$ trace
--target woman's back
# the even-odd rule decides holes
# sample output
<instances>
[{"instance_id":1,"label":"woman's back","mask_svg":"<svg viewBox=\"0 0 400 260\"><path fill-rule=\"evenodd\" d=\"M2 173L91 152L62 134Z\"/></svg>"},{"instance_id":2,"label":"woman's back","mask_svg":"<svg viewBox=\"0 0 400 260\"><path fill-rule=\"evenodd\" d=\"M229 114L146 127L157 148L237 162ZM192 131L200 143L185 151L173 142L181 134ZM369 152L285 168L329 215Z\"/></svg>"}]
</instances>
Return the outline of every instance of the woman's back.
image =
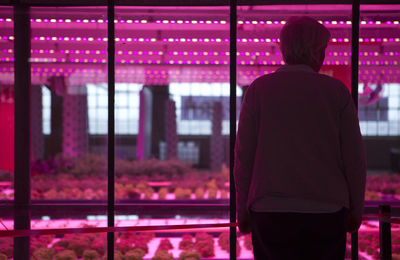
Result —
<instances>
[{"instance_id":1,"label":"woman's back","mask_svg":"<svg viewBox=\"0 0 400 260\"><path fill-rule=\"evenodd\" d=\"M346 185L340 147L340 114L349 98L346 87L339 81L327 76L316 73L310 68L305 65L284 66L275 73L261 77L255 81L252 87L255 93L254 110L257 115L256 124L258 126L257 143L253 172L253 181L250 186L249 201L256 209L282 210L296 212L329 212L340 208L344 205L348 206L348 190Z\"/></svg>"}]
</instances>

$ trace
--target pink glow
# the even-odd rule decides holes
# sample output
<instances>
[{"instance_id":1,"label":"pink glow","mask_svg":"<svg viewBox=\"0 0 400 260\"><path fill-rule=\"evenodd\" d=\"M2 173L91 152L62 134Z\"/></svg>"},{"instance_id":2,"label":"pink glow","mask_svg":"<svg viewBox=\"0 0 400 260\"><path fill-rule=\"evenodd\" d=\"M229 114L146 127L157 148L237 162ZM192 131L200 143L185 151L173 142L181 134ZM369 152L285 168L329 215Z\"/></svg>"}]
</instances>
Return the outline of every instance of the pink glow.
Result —
<instances>
[{"instance_id":1,"label":"pink glow","mask_svg":"<svg viewBox=\"0 0 400 260\"><path fill-rule=\"evenodd\" d=\"M104 50L73 50L75 49L67 50L56 50L52 49L48 50L38 49L32 49L30 53L41 54L48 54L59 53L64 54L101 55L106 55L107 52ZM229 56L229 52L201 52L184 51L186 52L178 51L170 51L167 55L180 56ZM162 55L162 52L154 51L116 51L115 53L118 55L138 55L142 56L151 55ZM268 56L272 54L268 52L256 52L252 51L250 52L238 52L237 55L240 56L255 56L253 55L262 56ZM351 56L351 52L327 52L327 56ZM360 51L358 56L364 56L375 57L380 55L378 52L364 52ZM387 56L399 56L399 52L385 52L381 55ZM13 49L4 49L0 52L13 54L14 53ZM274 52L273 55L280 56L280 52Z\"/></svg>"},{"instance_id":2,"label":"pink glow","mask_svg":"<svg viewBox=\"0 0 400 260\"><path fill-rule=\"evenodd\" d=\"M227 24L230 22L226 20L214 20L210 21L198 20L178 20L180 21L166 19L162 21L158 20L154 21L153 23L160 24L177 24L175 23L182 24L198 24L202 25L207 24ZM63 19L30 19L30 23L63 23L67 22L78 23L106 23L109 21L90 19L92 20L84 19L76 19L74 20L66 18L65 20ZM252 24L275 25L280 25L284 24L284 20L267 21L261 20L239 20L237 24ZM374 21L367 21L363 20L360 25L385 25L383 26L392 25L399 25L399 20L387 21L378 20ZM326 25L337 25L341 26L346 25L351 25L351 20L339 20L341 21L330 20L320 21ZM121 24L128 23L132 23L132 22L132 20L119 19L121 20L115 20L115 23L119 23ZM13 22L13 18L0 18L0 22ZM151 23L150 21L145 20L141 20L137 20L137 19L133 21L135 23Z\"/></svg>"}]
</instances>

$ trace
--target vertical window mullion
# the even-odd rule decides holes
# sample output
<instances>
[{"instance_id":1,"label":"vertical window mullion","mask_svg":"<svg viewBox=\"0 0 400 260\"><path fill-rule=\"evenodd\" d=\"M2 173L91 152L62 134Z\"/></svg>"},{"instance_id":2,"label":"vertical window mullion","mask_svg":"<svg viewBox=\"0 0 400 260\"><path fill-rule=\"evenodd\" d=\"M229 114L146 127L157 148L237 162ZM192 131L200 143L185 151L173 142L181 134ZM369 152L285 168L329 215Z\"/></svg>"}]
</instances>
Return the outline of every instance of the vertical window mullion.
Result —
<instances>
[{"instance_id":1,"label":"vertical window mullion","mask_svg":"<svg viewBox=\"0 0 400 260\"><path fill-rule=\"evenodd\" d=\"M358 80L359 74L359 33L360 11L360 0L353 0L352 9L352 46L351 69L351 92L354 103L356 107L357 109L358 107L358 84L359 78Z\"/></svg>"},{"instance_id":2,"label":"vertical window mullion","mask_svg":"<svg viewBox=\"0 0 400 260\"><path fill-rule=\"evenodd\" d=\"M358 90L359 64L359 33L360 11L360 0L353 0L352 7L352 46L351 69L351 94L355 105L358 112L358 94L359 88ZM351 247L352 255L351 260L358 260L358 232L356 232L351 234Z\"/></svg>"},{"instance_id":3,"label":"vertical window mullion","mask_svg":"<svg viewBox=\"0 0 400 260\"><path fill-rule=\"evenodd\" d=\"M30 11L30 7L17 1L14 7L14 60L14 119L14 188L15 192L14 203L14 230L25 230L30 229L30 208L31 204L30 189L30 147L31 143L30 136L30 102L31 68L29 60L30 56L31 44ZM29 259L30 237L14 237L14 250L13 255L15 260L24 259Z\"/></svg>"},{"instance_id":4,"label":"vertical window mullion","mask_svg":"<svg viewBox=\"0 0 400 260\"><path fill-rule=\"evenodd\" d=\"M108 207L107 216L108 227L114 227L115 197L115 177L114 172L115 164L114 166L115 156L115 101L115 28L114 19L115 13L114 0L108 0L107 13L107 21L108 19L107 27L108 33L107 35L108 39L107 43L108 47L108 114L108 199L107 203ZM107 232L107 259L112 260L114 259L114 232Z\"/></svg>"},{"instance_id":5,"label":"vertical window mullion","mask_svg":"<svg viewBox=\"0 0 400 260\"><path fill-rule=\"evenodd\" d=\"M236 73L237 47L237 0L230 0L230 109L230 175L230 223L236 223L236 196L234 180L233 172L234 166L234 153L236 134ZM236 227L230 227L230 260L236 259L236 242L237 238L236 233Z\"/></svg>"}]
</instances>

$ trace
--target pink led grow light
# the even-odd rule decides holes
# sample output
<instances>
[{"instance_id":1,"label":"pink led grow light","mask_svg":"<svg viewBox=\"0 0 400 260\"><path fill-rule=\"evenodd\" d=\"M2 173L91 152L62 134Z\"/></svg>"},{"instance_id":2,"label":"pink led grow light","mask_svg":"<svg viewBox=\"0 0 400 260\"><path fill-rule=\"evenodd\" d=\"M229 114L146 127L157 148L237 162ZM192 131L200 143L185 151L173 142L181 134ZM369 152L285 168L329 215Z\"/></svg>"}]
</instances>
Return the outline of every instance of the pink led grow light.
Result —
<instances>
[{"instance_id":1,"label":"pink led grow light","mask_svg":"<svg viewBox=\"0 0 400 260\"><path fill-rule=\"evenodd\" d=\"M120 24L146 24L150 23L159 24L189 24L193 25L197 24L204 25L228 24L228 20L177 20L173 19L155 20L153 21L145 19L115 19L113 23ZM76 23L80 24L97 23L102 24L108 22L108 20L100 19L75 19L71 18L55 19L45 19L38 18L34 19L30 19L30 23ZM263 25L284 25L286 21L282 20L238 20L237 24L256 25L260 24ZM400 21L398 20L362 20L360 25L383 25L381 26L399 25ZM328 25L333 25L340 26L351 25L351 20L319 20L319 22ZM10 23L14 21L12 18L0 18L0 22Z\"/></svg>"},{"instance_id":2,"label":"pink led grow light","mask_svg":"<svg viewBox=\"0 0 400 260\"><path fill-rule=\"evenodd\" d=\"M105 55L108 53L104 50L80 50L68 49L64 50L44 49L32 49L30 53L39 54L52 54L56 53L67 54L90 54ZM180 56L230 56L229 52L224 52L188 51L173 51L175 52L169 51L167 55ZM141 56L152 55L161 55L165 54L161 51L116 51L115 53L119 55L137 55ZM384 52L383 54L378 52L364 52L360 51L358 56L373 57L382 55L387 56L399 56L399 51ZM237 56L272 56L270 55L280 56L280 52L273 52L275 53L267 52L245 52L237 52ZM329 56L351 56L351 52L342 51L336 52L331 51L326 54ZM0 52L12 54L14 53L14 49L2 49Z\"/></svg>"},{"instance_id":3,"label":"pink led grow light","mask_svg":"<svg viewBox=\"0 0 400 260\"><path fill-rule=\"evenodd\" d=\"M122 38L116 37L115 40L117 42L142 42L146 43L153 42L171 42L208 43L216 43L229 42L229 38L162 38L160 41L155 38ZM80 37L42 36L34 36L31 40L38 41L73 41L82 42L80 41L89 42L106 42L108 41L107 37ZM243 43L275 43L279 42L279 38L239 38L236 42ZM359 38L359 42L361 43L400 42L400 38L396 37L397 38L376 38L372 37L370 38ZM331 38L331 43L350 43L350 38ZM11 36L0 36L0 39L13 41L15 37Z\"/></svg>"}]
</instances>

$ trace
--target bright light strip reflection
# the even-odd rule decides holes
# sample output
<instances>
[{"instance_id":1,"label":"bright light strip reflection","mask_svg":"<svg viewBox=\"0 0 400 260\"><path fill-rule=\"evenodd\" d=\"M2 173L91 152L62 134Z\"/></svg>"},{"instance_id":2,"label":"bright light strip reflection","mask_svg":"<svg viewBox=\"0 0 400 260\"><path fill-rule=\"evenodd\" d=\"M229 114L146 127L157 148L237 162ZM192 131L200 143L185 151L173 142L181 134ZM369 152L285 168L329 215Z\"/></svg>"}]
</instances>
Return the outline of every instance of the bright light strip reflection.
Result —
<instances>
[{"instance_id":1,"label":"bright light strip reflection","mask_svg":"<svg viewBox=\"0 0 400 260\"><path fill-rule=\"evenodd\" d=\"M122 24L126 23L133 24L145 24L149 23L164 24L198 24L203 25L224 24L228 24L228 20L183 20L167 19L151 21L144 19L119 19L115 19L113 23L118 23ZM67 18L61 19L43 19L37 18L35 19L30 19L31 23L93 23L107 23L109 20L97 19L71 19ZM268 25L281 25L285 24L285 20L239 20L237 24ZM377 20L373 21L369 20L362 20L360 25L398 25L400 22L399 20ZM338 26L351 25L351 20L320 20L319 22L326 25L333 25ZM13 22L13 18L0 18L0 22Z\"/></svg>"},{"instance_id":2,"label":"bright light strip reflection","mask_svg":"<svg viewBox=\"0 0 400 260\"><path fill-rule=\"evenodd\" d=\"M75 41L79 42L84 41L88 41L107 42L107 37L74 37L38 36L34 36L31 40L40 41ZM229 39L227 38L221 39L223 38L164 38L160 41L167 42L182 42L199 43L197 42L205 43L216 42L220 43L224 42L229 43ZM245 43L275 43L279 42L279 38L239 38L236 42ZM369 43L394 42L400 42L400 38L359 38L359 43ZM116 37L114 41L121 42L141 42L145 43L154 42L160 42L155 38L120 38ZM350 43L350 38L331 38L331 43ZM15 37L11 36L0 36L0 39L13 41Z\"/></svg>"},{"instance_id":3,"label":"bright light strip reflection","mask_svg":"<svg viewBox=\"0 0 400 260\"><path fill-rule=\"evenodd\" d=\"M35 67L31 68L31 72L35 73L40 72L45 72L52 73L50 72L73 73L79 72L81 73L85 73L88 75L98 75L99 71L98 69L76 68L49 68ZM391 75L395 74L400 75L400 70L395 69L391 68L386 68L384 69L360 69L359 72L360 74L377 76L381 74L387 74ZM170 75L181 75L181 72L178 70L159 70L155 69L155 70L145 72L146 76L157 76L162 77ZM197 71L199 70L194 70L189 74L194 75L204 75L209 74L222 75L229 76L229 71L223 70L220 71L216 70L205 70ZM271 73L275 70L270 70L258 71L250 70L248 71L237 71L241 75L256 75L268 73ZM135 76L130 69L117 69L116 72L118 74L130 76ZM15 68L11 67L4 67L0 69L1 72L13 72Z\"/></svg>"},{"instance_id":4,"label":"bright light strip reflection","mask_svg":"<svg viewBox=\"0 0 400 260\"><path fill-rule=\"evenodd\" d=\"M30 53L39 54L52 54L56 53L67 54L81 54L91 55L95 54L100 55L104 55L108 53L104 50L88 50L68 49L64 50L44 49L32 49ZM178 56L230 56L229 52L225 52L190 51L169 51L167 55ZM118 55L136 55L140 56L153 55L162 55L165 53L161 51L116 51L115 53ZM244 56L248 57L257 56L281 56L280 52L276 52L272 53L270 52L252 51L250 52L237 52L237 56ZM400 56L399 52L395 51L386 52L380 53L376 51L372 52L363 52L359 52L359 56L369 56L373 57L382 56ZM345 56L343 57L351 56L351 52L339 51L330 51L326 53L329 56ZM15 50L11 49L2 49L0 52L5 53L13 54Z\"/></svg>"},{"instance_id":5,"label":"bright light strip reflection","mask_svg":"<svg viewBox=\"0 0 400 260\"><path fill-rule=\"evenodd\" d=\"M182 59L174 60L170 60L162 62L159 60L133 60L117 59L115 64L158 64L181 65L228 65L229 62L225 60L218 61L220 60L180 60ZM106 59L95 59L77 58L73 59L57 58L30 58L30 63L60 63L93 64L106 64ZM256 62L252 61L238 61L236 65L283 65L285 61L279 60L281 61L260 61ZM399 65L400 63L398 60L393 61L382 61L378 60L374 61L371 61L359 61L359 65L369 66L370 65ZM351 64L347 61L328 61L323 62L324 65L348 65ZM4 58L0 58L0 62L13 62L15 58L9 57Z\"/></svg>"}]
</instances>

